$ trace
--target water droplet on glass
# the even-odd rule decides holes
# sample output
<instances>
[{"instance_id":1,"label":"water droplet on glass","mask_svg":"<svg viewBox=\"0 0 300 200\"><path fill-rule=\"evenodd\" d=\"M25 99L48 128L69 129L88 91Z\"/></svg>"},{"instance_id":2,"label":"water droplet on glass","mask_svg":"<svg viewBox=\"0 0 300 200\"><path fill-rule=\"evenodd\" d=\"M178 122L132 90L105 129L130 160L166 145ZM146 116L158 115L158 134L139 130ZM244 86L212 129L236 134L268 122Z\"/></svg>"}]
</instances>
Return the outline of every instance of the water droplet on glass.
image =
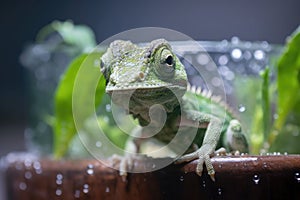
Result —
<instances>
[{"instance_id":1,"label":"water droplet on glass","mask_svg":"<svg viewBox=\"0 0 300 200\"><path fill-rule=\"evenodd\" d=\"M219 64L222 65L226 65L228 62L228 57L225 55L221 55L218 60Z\"/></svg>"},{"instance_id":2,"label":"water droplet on glass","mask_svg":"<svg viewBox=\"0 0 300 200\"><path fill-rule=\"evenodd\" d=\"M245 51L243 55L243 56L246 60L250 60L252 57L252 55L250 51Z\"/></svg>"},{"instance_id":3,"label":"water droplet on glass","mask_svg":"<svg viewBox=\"0 0 300 200\"><path fill-rule=\"evenodd\" d=\"M246 111L246 107L244 105L240 104L238 107L239 112L243 113L244 112Z\"/></svg>"},{"instance_id":4,"label":"water droplet on glass","mask_svg":"<svg viewBox=\"0 0 300 200\"><path fill-rule=\"evenodd\" d=\"M254 53L254 58L257 60L263 60L265 57L265 52L261 50L256 50Z\"/></svg>"},{"instance_id":5,"label":"water droplet on glass","mask_svg":"<svg viewBox=\"0 0 300 200\"><path fill-rule=\"evenodd\" d=\"M234 60L240 60L242 56L242 51L239 49L236 48L232 50L231 55Z\"/></svg>"},{"instance_id":6,"label":"water droplet on glass","mask_svg":"<svg viewBox=\"0 0 300 200\"><path fill-rule=\"evenodd\" d=\"M99 141L96 142L96 147L100 148L102 145L103 144Z\"/></svg>"},{"instance_id":7,"label":"water droplet on glass","mask_svg":"<svg viewBox=\"0 0 300 200\"><path fill-rule=\"evenodd\" d=\"M110 192L110 188L108 187L106 187L105 191L106 193Z\"/></svg>"},{"instance_id":8,"label":"water droplet on glass","mask_svg":"<svg viewBox=\"0 0 300 200\"><path fill-rule=\"evenodd\" d=\"M237 44L241 41L240 40L238 37L235 36L231 38L231 43L236 45Z\"/></svg>"},{"instance_id":9,"label":"water droplet on glass","mask_svg":"<svg viewBox=\"0 0 300 200\"><path fill-rule=\"evenodd\" d=\"M75 199L76 198L79 198L80 196L80 190L76 190L74 194Z\"/></svg>"},{"instance_id":10,"label":"water droplet on glass","mask_svg":"<svg viewBox=\"0 0 300 200\"><path fill-rule=\"evenodd\" d=\"M25 172L24 178L25 177L27 179L31 179L32 177L32 173L29 171Z\"/></svg>"},{"instance_id":11,"label":"water droplet on glass","mask_svg":"<svg viewBox=\"0 0 300 200\"><path fill-rule=\"evenodd\" d=\"M27 187L26 183L22 182L19 184L19 189L24 191L25 189L26 191Z\"/></svg>"},{"instance_id":12,"label":"water droplet on glass","mask_svg":"<svg viewBox=\"0 0 300 200\"><path fill-rule=\"evenodd\" d=\"M220 188L218 188L218 195L221 195L222 193L222 189Z\"/></svg>"},{"instance_id":13,"label":"water droplet on glass","mask_svg":"<svg viewBox=\"0 0 300 200\"><path fill-rule=\"evenodd\" d=\"M254 175L253 178L254 183L257 184L259 183L260 179L259 175Z\"/></svg>"},{"instance_id":14,"label":"water droplet on glass","mask_svg":"<svg viewBox=\"0 0 300 200\"><path fill-rule=\"evenodd\" d=\"M57 196L61 196L62 194L62 190L60 189L56 189L56 194Z\"/></svg>"},{"instance_id":15,"label":"water droplet on glass","mask_svg":"<svg viewBox=\"0 0 300 200\"><path fill-rule=\"evenodd\" d=\"M184 181L184 177L182 176L181 175L179 180L181 181Z\"/></svg>"},{"instance_id":16,"label":"water droplet on glass","mask_svg":"<svg viewBox=\"0 0 300 200\"><path fill-rule=\"evenodd\" d=\"M111 105L110 104L106 104L105 108L107 112L111 112Z\"/></svg>"},{"instance_id":17,"label":"water droplet on glass","mask_svg":"<svg viewBox=\"0 0 300 200\"><path fill-rule=\"evenodd\" d=\"M84 184L83 187L83 193L85 193L85 194L89 192L89 185L88 184Z\"/></svg>"},{"instance_id":18,"label":"water droplet on glass","mask_svg":"<svg viewBox=\"0 0 300 200\"><path fill-rule=\"evenodd\" d=\"M213 77L211 81L212 85L216 87L217 87L221 86L222 82L220 78L216 77Z\"/></svg>"},{"instance_id":19,"label":"water droplet on glass","mask_svg":"<svg viewBox=\"0 0 300 200\"><path fill-rule=\"evenodd\" d=\"M91 164L90 163L87 167L87 174L92 175L94 174L94 168L93 170L94 166Z\"/></svg>"},{"instance_id":20,"label":"water droplet on glass","mask_svg":"<svg viewBox=\"0 0 300 200\"><path fill-rule=\"evenodd\" d=\"M226 79L230 81L234 79L235 77L234 73L232 71L228 71L224 73L225 80Z\"/></svg>"},{"instance_id":21,"label":"water droplet on glass","mask_svg":"<svg viewBox=\"0 0 300 200\"><path fill-rule=\"evenodd\" d=\"M208 64L210 60L208 55L204 53L202 53L198 55L197 58L197 62L201 65L207 65Z\"/></svg>"},{"instance_id":22,"label":"water droplet on glass","mask_svg":"<svg viewBox=\"0 0 300 200\"><path fill-rule=\"evenodd\" d=\"M295 173L295 178L298 184L299 182L300 184L300 173L298 172Z\"/></svg>"}]
</instances>

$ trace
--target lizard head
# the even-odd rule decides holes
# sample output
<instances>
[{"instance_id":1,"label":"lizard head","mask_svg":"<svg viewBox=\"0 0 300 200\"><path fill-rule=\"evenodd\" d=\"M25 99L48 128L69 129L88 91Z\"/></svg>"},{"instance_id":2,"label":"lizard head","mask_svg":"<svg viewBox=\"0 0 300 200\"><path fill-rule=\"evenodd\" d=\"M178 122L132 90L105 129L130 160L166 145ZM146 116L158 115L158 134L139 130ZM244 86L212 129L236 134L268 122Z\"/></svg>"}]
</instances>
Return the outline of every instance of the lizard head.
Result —
<instances>
[{"instance_id":1,"label":"lizard head","mask_svg":"<svg viewBox=\"0 0 300 200\"><path fill-rule=\"evenodd\" d=\"M144 46L137 46L129 41L117 40L111 43L109 47L101 58L101 70L105 77L107 86L106 87L106 92L111 95L115 94L119 96L114 103L121 105L125 97L130 94L130 110L140 106L149 106L156 104L166 105L167 109L172 110L177 99L182 97L186 90L187 82L187 76L184 68L177 56L173 53L171 48L167 41L163 39L157 39Z\"/></svg>"}]
</instances>

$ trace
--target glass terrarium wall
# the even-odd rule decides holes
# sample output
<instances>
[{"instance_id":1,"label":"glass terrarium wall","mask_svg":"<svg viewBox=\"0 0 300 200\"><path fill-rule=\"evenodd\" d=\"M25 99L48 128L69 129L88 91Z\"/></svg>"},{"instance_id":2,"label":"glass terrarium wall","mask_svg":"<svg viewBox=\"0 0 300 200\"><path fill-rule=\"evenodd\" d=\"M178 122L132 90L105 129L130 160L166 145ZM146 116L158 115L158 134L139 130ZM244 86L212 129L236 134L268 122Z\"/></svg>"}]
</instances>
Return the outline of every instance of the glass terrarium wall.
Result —
<instances>
[{"instance_id":1,"label":"glass terrarium wall","mask_svg":"<svg viewBox=\"0 0 300 200\"><path fill-rule=\"evenodd\" d=\"M20 57L20 62L27 70L26 76L28 84L28 89L30 105L29 122L28 128L25 131L26 146L29 150L39 154L47 154L52 153L53 139L53 132L51 127L54 108L54 93L62 74L64 72L71 60L82 53L95 47L96 43L93 31L88 27L81 25L75 25L70 21L63 22L55 21L41 29L37 35L35 42L27 45Z\"/></svg>"},{"instance_id":2,"label":"glass terrarium wall","mask_svg":"<svg viewBox=\"0 0 300 200\"><path fill-rule=\"evenodd\" d=\"M269 67L269 74L270 82L275 83L276 76L275 65L279 55L282 51L282 46L278 45L272 45L265 41L259 42L241 41L238 37L233 37L230 41L224 40L219 42L205 41L198 42L203 48L203 52L195 51L189 42L184 42L174 43L175 49L178 50L184 59L181 59L186 68L190 84L203 88L201 90L207 90L207 81L203 75L199 73L195 66L199 66L208 71L211 71L212 61L217 67L222 80L216 77L209 80L211 85L224 87L225 95L221 98L228 106L229 110L235 115L237 119L241 121L246 134L251 143L255 145L260 146L263 140L264 134L262 114L263 110L262 105L262 93L263 81L262 72ZM272 106L271 110L272 114L269 127L276 116L275 106L276 102L276 97L270 97ZM257 147L254 147L254 153L259 153Z\"/></svg>"}]
</instances>

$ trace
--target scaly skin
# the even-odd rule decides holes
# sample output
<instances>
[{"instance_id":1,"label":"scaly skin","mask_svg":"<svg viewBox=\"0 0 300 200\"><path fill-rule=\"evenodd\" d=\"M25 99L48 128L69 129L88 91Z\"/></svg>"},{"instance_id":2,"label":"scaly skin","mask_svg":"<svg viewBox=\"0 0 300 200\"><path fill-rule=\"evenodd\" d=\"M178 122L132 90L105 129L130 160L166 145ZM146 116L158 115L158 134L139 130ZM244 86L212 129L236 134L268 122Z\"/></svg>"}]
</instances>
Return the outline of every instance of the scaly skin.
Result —
<instances>
[{"instance_id":1,"label":"scaly skin","mask_svg":"<svg viewBox=\"0 0 300 200\"><path fill-rule=\"evenodd\" d=\"M196 170L197 175L202 175L204 163L213 181L215 172L211 162L210 158L215 152L217 146L222 146L231 151L248 152L248 144L244 135L240 124L227 109L225 105L213 97L209 94L204 94L197 88L188 86L186 73L184 67L176 56L172 51L170 46L166 40L162 39L158 39L153 41L144 47L139 47L128 41L117 40L111 43L105 54L101 57L101 70L107 81L106 92L110 94L114 103L128 110L128 112L138 119L141 126L143 126L142 133L147 136L153 132L159 132L152 136L163 142L169 143L178 131L179 126L191 127L197 129L197 133L193 143L200 147L197 151L192 152L192 144L187 153L177 160L176 163L181 163L190 161L199 158ZM163 108L166 112L166 115L160 112ZM150 115L153 110L159 114ZM165 122L161 127L161 121ZM212 109L217 112L211 112Z\"/></svg>"}]
</instances>

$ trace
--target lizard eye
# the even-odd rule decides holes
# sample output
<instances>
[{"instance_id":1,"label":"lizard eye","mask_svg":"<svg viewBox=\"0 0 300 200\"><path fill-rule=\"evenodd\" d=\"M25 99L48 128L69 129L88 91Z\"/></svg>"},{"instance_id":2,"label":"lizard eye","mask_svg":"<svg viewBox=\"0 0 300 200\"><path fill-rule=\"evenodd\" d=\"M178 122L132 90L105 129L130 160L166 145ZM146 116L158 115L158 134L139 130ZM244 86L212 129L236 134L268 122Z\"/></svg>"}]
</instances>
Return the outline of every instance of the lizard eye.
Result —
<instances>
[{"instance_id":1,"label":"lizard eye","mask_svg":"<svg viewBox=\"0 0 300 200\"><path fill-rule=\"evenodd\" d=\"M160 54L159 62L157 63L156 68L157 73L163 78L166 79L171 78L174 76L175 68L175 60L173 55L171 51L167 49L163 49Z\"/></svg>"}]
</instances>

